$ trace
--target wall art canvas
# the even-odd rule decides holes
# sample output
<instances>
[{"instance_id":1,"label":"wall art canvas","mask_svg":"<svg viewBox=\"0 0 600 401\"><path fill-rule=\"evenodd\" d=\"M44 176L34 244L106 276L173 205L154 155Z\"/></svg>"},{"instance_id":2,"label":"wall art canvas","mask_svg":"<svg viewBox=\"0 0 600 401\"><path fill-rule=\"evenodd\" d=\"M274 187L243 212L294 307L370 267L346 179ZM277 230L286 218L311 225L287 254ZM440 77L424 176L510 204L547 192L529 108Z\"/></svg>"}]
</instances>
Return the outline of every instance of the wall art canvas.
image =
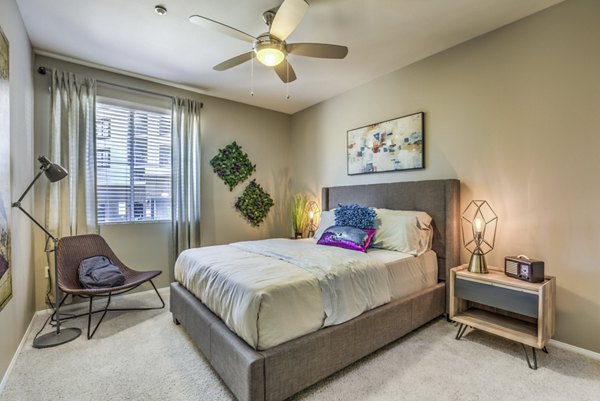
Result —
<instances>
[{"instance_id":1,"label":"wall art canvas","mask_svg":"<svg viewBox=\"0 0 600 401\"><path fill-rule=\"evenodd\" d=\"M413 114L347 131L347 163L348 175L419 169L424 169L424 112Z\"/></svg>"},{"instance_id":2,"label":"wall art canvas","mask_svg":"<svg viewBox=\"0 0 600 401\"><path fill-rule=\"evenodd\" d=\"M0 26L0 178L0 287L0 310L6 305L12 294L12 286L10 258L10 219L11 209L10 186L10 157L9 94L9 43Z\"/></svg>"}]
</instances>

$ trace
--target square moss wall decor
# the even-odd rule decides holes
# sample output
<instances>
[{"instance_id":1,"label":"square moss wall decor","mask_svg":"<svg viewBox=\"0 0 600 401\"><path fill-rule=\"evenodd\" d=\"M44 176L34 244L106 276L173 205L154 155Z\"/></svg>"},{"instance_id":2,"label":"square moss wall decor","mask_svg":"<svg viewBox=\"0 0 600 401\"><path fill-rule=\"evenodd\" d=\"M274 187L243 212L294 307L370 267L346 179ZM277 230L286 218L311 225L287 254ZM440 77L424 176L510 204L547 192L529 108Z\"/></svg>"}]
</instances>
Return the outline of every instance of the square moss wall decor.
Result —
<instances>
[{"instance_id":1,"label":"square moss wall decor","mask_svg":"<svg viewBox=\"0 0 600 401\"><path fill-rule=\"evenodd\" d=\"M274 203L271 197L260 185L256 183L256 180L252 180L245 189L241 196L237 200L235 207L252 226L258 227L265 219L270 209L274 204Z\"/></svg>"},{"instance_id":2,"label":"square moss wall decor","mask_svg":"<svg viewBox=\"0 0 600 401\"><path fill-rule=\"evenodd\" d=\"M218 154L214 156L210 162L210 164L213 168L215 173L220 177L229 188L231 192L234 187L248 178L256 169L256 165L252 164L247 154L242 151L241 147L235 141L219 151Z\"/></svg>"}]
</instances>

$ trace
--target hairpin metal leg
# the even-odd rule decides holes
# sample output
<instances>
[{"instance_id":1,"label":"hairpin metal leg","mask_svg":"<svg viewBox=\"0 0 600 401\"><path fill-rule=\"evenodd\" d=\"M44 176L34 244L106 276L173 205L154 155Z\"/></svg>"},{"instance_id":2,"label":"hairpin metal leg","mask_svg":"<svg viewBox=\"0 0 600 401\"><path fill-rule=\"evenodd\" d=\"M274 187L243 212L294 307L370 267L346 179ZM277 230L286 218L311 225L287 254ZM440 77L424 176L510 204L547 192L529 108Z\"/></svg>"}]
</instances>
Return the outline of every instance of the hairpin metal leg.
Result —
<instances>
[{"instance_id":1,"label":"hairpin metal leg","mask_svg":"<svg viewBox=\"0 0 600 401\"><path fill-rule=\"evenodd\" d=\"M549 353L545 345L542 349L543 352L547 354Z\"/></svg>"},{"instance_id":2,"label":"hairpin metal leg","mask_svg":"<svg viewBox=\"0 0 600 401\"><path fill-rule=\"evenodd\" d=\"M93 296L90 296L89 310L88 319L88 331L87 336L88 340L92 338L105 316L110 309L109 308L111 300L111 295L113 295L109 292L106 306L103 310L102 316L100 318L92 332L90 334L91 321L92 313L93 315L92 308Z\"/></svg>"},{"instance_id":3,"label":"hairpin metal leg","mask_svg":"<svg viewBox=\"0 0 600 401\"><path fill-rule=\"evenodd\" d=\"M468 326L466 325L461 323L459 327L458 331L455 338L456 340L460 340L461 338L464 334Z\"/></svg>"},{"instance_id":4,"label":"hairpin metal leg","mask_svg":"<svg viewBox=\"0 0 600 401\"><path fill-rule=\"evenodd\" d=\"M529 368L533 370L537 370L537 362L536 351L534 347L531 347L533 356L533 365L530 361L529 355L526 348L524 344L521 344L525 353L526 358Z\"/></svg>"}]
</instances>

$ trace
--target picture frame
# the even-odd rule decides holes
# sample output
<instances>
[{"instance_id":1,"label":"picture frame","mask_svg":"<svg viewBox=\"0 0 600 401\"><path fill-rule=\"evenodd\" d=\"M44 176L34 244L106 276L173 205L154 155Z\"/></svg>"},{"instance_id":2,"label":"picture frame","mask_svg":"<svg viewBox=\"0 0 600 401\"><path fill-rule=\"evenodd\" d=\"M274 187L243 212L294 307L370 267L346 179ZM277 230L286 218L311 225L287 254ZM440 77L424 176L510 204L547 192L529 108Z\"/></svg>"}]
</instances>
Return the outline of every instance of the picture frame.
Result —
<instances>
[{"instance_id":1,"label":"picture frame","mask_svg":"<svg viewBox=\"0 0 600 401\"><path fill-rule=\"evenodd\" d=\"M421 169L425 169L425 139L424 112L418 112L412 114L353 129L347 131L347 175L353 175L397 171L403 171Z\"/></svg>"},{"instance_id":2,"label":"picture frame","mask_svg":"<svg viewBox=\"0 0 600 401\"><path fill-rule=\"evenodd\" d=\"M0 176L3 177L0 181L0 310L3 309L12 297L12 276L11 253L11 237L10 228L11 206L10 167L10 112L9 79L9 42L0 26Z\"/></svg>"}]
</instances>

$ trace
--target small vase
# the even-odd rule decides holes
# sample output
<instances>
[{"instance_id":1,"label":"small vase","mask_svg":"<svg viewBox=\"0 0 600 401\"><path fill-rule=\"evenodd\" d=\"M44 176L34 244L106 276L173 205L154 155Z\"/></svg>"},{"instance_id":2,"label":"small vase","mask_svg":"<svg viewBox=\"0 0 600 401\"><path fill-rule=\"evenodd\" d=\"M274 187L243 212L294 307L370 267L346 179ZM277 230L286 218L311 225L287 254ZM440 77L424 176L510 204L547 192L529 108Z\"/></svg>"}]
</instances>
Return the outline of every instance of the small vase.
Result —
<instances>
[{"instance_id":1,"label":"small vase","mask_svg":"<svg viewBox=\"0 0 600 401\"><path fill-rule=\"evenodd\" d=\"M302 239L303 235L302 237L302 232L295 232L295 239Z\"/></svg>"}]
</instances>

